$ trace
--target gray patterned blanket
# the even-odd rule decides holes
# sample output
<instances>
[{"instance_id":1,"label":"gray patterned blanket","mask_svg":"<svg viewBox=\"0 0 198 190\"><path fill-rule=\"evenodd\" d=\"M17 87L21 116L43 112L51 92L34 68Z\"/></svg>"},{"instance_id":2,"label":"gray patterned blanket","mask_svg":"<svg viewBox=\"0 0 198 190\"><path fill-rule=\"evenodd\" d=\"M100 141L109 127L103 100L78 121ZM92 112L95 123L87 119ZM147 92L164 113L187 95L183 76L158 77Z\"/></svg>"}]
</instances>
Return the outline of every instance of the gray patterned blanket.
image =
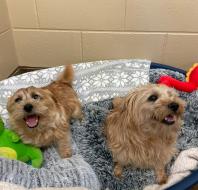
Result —
<instances>
[{"instance_id":1,"label":"gray patterned blanket","mask_svg":"<svg viewBox=\"0 0 198 190\"><path fill-rule=\"evenodd\" d=\"M71 123L72 136L73 142L73 150L74 154L72 158L61 160L54 147L50 147L44 151L44 166L40 169L35 169L23 163L17 161L2 159L0 159L0 181L6 181L22 185L29 188L36 187L57 186L55 187L70 186L82 186L94 190L105 189L120 190L143 189L146 185L154 183L154 174L152 170L141 170L134 168L127 168L124 172L124 177L120 180L116 179L112 174L113 164L111 155L106 146L106 142L102 133L101 127L106 115L112 106L111 99L86 103L83 108L85 119L81 122L73 120ZM180 93L182 98L187 101L187 106L185 114L185 121L178 142L178 148L180 151L194 147L197 147L198 143L198 132L197 128L198 124L198 93L197 91L190 94L186 93ZM150 70L150 81L154 82L163 74L168 74L184 81L184 76L178 73L165 70ZM169 170L175 159L175 157L166 169Z\"/></svg>"}]
</instances>

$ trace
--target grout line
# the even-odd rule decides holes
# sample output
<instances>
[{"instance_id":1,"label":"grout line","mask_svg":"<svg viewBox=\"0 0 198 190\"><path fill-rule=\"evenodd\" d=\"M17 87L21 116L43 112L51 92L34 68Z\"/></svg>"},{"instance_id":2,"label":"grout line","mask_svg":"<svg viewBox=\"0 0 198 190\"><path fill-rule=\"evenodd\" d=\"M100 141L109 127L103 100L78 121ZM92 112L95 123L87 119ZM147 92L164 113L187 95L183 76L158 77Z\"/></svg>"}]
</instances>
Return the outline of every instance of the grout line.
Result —
<instances>
[{"instance_id":1,"label":"grout line","mask_svg":"<svg viewBox=\"0 0 198 190\"><path fill-rule=\"evenodd\" d=\"M15 31L23 31L25 30L30 31L34 30L35 31L44 31L61 32L85 32L90 33L88 32L103 33L121 33L125 34L123 33L142 34L173 34L177 34L182 35L186 34L193 35L197 35L198 33L198 32L189 32L179 31L181 32L173 31L145 31L125 30L94 30L89 30L73 29L56 29L40 28L28 28L16 27L12 29Z\"/></svg>"},{"instance_id":2,"label":"grout line","mask_svg":"<svg viewBox=\"0 0 198 190\"><path fill-rule=\"evenodd\" d=\"M18 68L19 64L19 60L17 51L16 44L13 31L13 25L12 21L11 10L10 11L8 2L6 2L8 14L9 19L10 27L7 32L9 32L10 29L11 34L11 38L14 50L15 62L15 63L17 66Z\"/></svg>"},{"instance_id":3,"label":"grout line","mask_svg":"<svg viewBox=\"0 0 198 190\"><path fill-rule=\"evenodd\" d=\"M16 63L19 67L19 56L17 47L14 33L13 29L11 29L12 37L14 47L15 51L16 59Z\"/></svg>"},{"instance_id":4,"label":"grout line","mask_svg":"<svg viewBox=\"0 0 198 190\"><path fill-rule=\"evenodd\" d=\"M81 57L82 63L84 61L84 57L83 44L83 33L81 31Z\"/></svg>"},{"instance_id":5,"label":"grout line","mask_svg":"<svg viewBox=\"0 0 198 190\"><path fill-rule=\"evenodd\" d=\"M126 20L127 6L127 0L125 0L125 6L124 19L124 31L126 28Z\"/></svg>"},{"instance_id":6,"label":"grout line","mask_svg":"<svg viewBox=\"0 0 198 190\"><path fill-rule=\"evenodd\" d=\"M10 28L9 28L5 30L0 33L0 37L1 36L5 34L11 30Z\"/></svg>"},{"instance_id":7,"label":"grout line","mask_svg":"<svg viewBox=\"0 0 198 190\"><path fill-rule=\"evenodd\" d=\"M35 5L35 9L37 17L37 20L38 28L40 28L40 23L38 9L36 0L34 0Z\"/></svg>"},{"instance_id":8,"label":"grout line","mask_svg":"<svg viewBox=\"0 0 198 190\"><path fill-rule=\"evenodd\" d=\"M163 65L164 61L165 49L166 49L168 40L168 33L166 33L165 36L162 48L161 58L161 62Z\"/></svg>"},{"instance_id":9,"label":"grout line","mask_svg":"<svg viewBox=\"0 0 198 190\"><path fill-rule=\"evenodd\" d=\"M80 32L78 31L82 32L80 31L87 32L124 32L122 31L126 32L123 30L98 30L82 29L68 29L54 28L55 29L51 28L42 28L40 27L39 29L35 28L26 28L20 27L16 27L13 29L20 30L42 30L46 31L44 30L55 31L69 31Z\"/></svg>"}]
</instances>

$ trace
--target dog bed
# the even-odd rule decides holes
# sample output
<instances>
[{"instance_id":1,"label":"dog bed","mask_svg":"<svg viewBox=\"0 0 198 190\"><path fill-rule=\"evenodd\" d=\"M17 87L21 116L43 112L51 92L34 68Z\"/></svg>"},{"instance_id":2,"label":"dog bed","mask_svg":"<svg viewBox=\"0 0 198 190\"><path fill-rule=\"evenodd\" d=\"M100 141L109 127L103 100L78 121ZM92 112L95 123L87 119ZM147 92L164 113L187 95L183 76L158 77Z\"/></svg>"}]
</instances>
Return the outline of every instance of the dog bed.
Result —
<instances>
[{"instance_id":1,"label":"dog bed","mask_svg":"<svg viewBox=\"0 0 198 190\"><path fill-rule=\"evenodd\" d=\"M155 64L151 64L150 70L150 62L145 60L118 60L116 61L108 61L75 65L74 66L76 73L76 78L74 82L74 86L83 104L83 109L85 116L84 120L81 122L74 120L71 123L73 156L68 159L61 159L53 146L44 151L44 163L42 169L35 169L30 166L15 160L0 159L0 181L9 182L21 185L28 188L45 187L60 187L79 186L94 190L101 189L125 190L134 189L142 189L146 186L154 183L154 174L152 170L141 170L134 168L127 168L124 172L124 177L120 180L116 179L112 174L113 165L111 155L106 146L105 140L102 132L101 127L106 115L112 107L111 98L115 96L121 96L126 94L128 90L140 84L147 83L150 77L150 82L155 82L162 74L170 75L183 81L185 77L184 73L165 68L161 69ZM63 67L58 67L45 70L38 71L10 78L1 82L0 87L1 94L0 99L0 113L7 127L9 127L7 119L7 112L5 108L7 97L14 91L19 88L31 85L42 86L48 83L56 77L57 73L63 69ZM187 107L185 113L184 122L178 142L178 147L179 151L187 150L191 148L196 148L198 144L198 134L197 130L198 118L198 92L194 92L190 94L181 92L180 96L187 101ZM170 172L171 167L174 163L176 156L166 169Z\"/></svg>"}]
</instances>

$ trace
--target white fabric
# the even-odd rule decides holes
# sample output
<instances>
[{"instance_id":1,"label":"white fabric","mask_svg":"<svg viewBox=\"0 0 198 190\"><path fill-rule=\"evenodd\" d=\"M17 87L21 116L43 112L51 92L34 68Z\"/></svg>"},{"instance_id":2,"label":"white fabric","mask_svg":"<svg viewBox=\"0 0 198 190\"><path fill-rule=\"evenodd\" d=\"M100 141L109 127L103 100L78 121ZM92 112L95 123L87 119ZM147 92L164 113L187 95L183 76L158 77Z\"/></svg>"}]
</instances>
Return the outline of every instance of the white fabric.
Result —
<instances>
[{"instance_id":1,"label":"white fabric","mask_svg":"<svg viewBox=\"0 0 198 190\"><path fill-rule=\"evenodd\" d=\"M166 184L162 185L158 185L156 184L145 187L144 190L163 190L175 184L181 180L186 177L190 174L190 171L195 170L197 167L198 169L198 148L191 148L187 150L181 152L178 157L171 169L171 173Z\"/></svg>"}]
</instances>

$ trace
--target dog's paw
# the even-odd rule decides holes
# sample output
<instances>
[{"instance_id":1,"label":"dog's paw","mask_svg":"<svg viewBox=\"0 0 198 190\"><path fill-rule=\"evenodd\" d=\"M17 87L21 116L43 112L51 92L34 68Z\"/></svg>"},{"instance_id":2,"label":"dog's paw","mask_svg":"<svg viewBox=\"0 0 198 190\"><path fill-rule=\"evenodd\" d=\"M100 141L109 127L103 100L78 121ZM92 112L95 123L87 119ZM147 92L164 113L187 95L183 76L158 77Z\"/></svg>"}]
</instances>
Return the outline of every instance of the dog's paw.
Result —
<instances>
[{"instance_id":1,"label":"dog's paw","mask_svg":"<svg viewBox=\"0 0 198 190\"><path fill-rule=\"evenodd\" d=\"M161 185L166 183L168 178L167 175L161 175L163 176L158 176L156 180L158 184L160 184Z\"/></svg>"},{"instance_id":2,"label":"dog's paw","mask_svg":"<svg viewBox=\"0 0 198 190\"><path fill-rule=\"evenodd\" d=\"M67 149L63 151L60 153L61 158L70 158L72 155L72 150L71 149Z\"/></svg>"},{"instance_id":3,"label":"dog's paw","mask_svg":"<svg viewBox=\"0 0 198 190\"><path fill-rule=\"evenodd\" d=\"M81 123L83 121L85 117L83 113L81 113L81 114L78 118Z\"/></svg>"},{"instance_id":4,"label":"dog's paw","mask_svg":"<svg viewBox=\"0 0 198 190\"><path fill-rule=\"evenodd\" d=\"M114 169L114 174L117 178L121 178L122 176L123 170L122 166L116 163Z\"/></svg>"}]
</instances>

